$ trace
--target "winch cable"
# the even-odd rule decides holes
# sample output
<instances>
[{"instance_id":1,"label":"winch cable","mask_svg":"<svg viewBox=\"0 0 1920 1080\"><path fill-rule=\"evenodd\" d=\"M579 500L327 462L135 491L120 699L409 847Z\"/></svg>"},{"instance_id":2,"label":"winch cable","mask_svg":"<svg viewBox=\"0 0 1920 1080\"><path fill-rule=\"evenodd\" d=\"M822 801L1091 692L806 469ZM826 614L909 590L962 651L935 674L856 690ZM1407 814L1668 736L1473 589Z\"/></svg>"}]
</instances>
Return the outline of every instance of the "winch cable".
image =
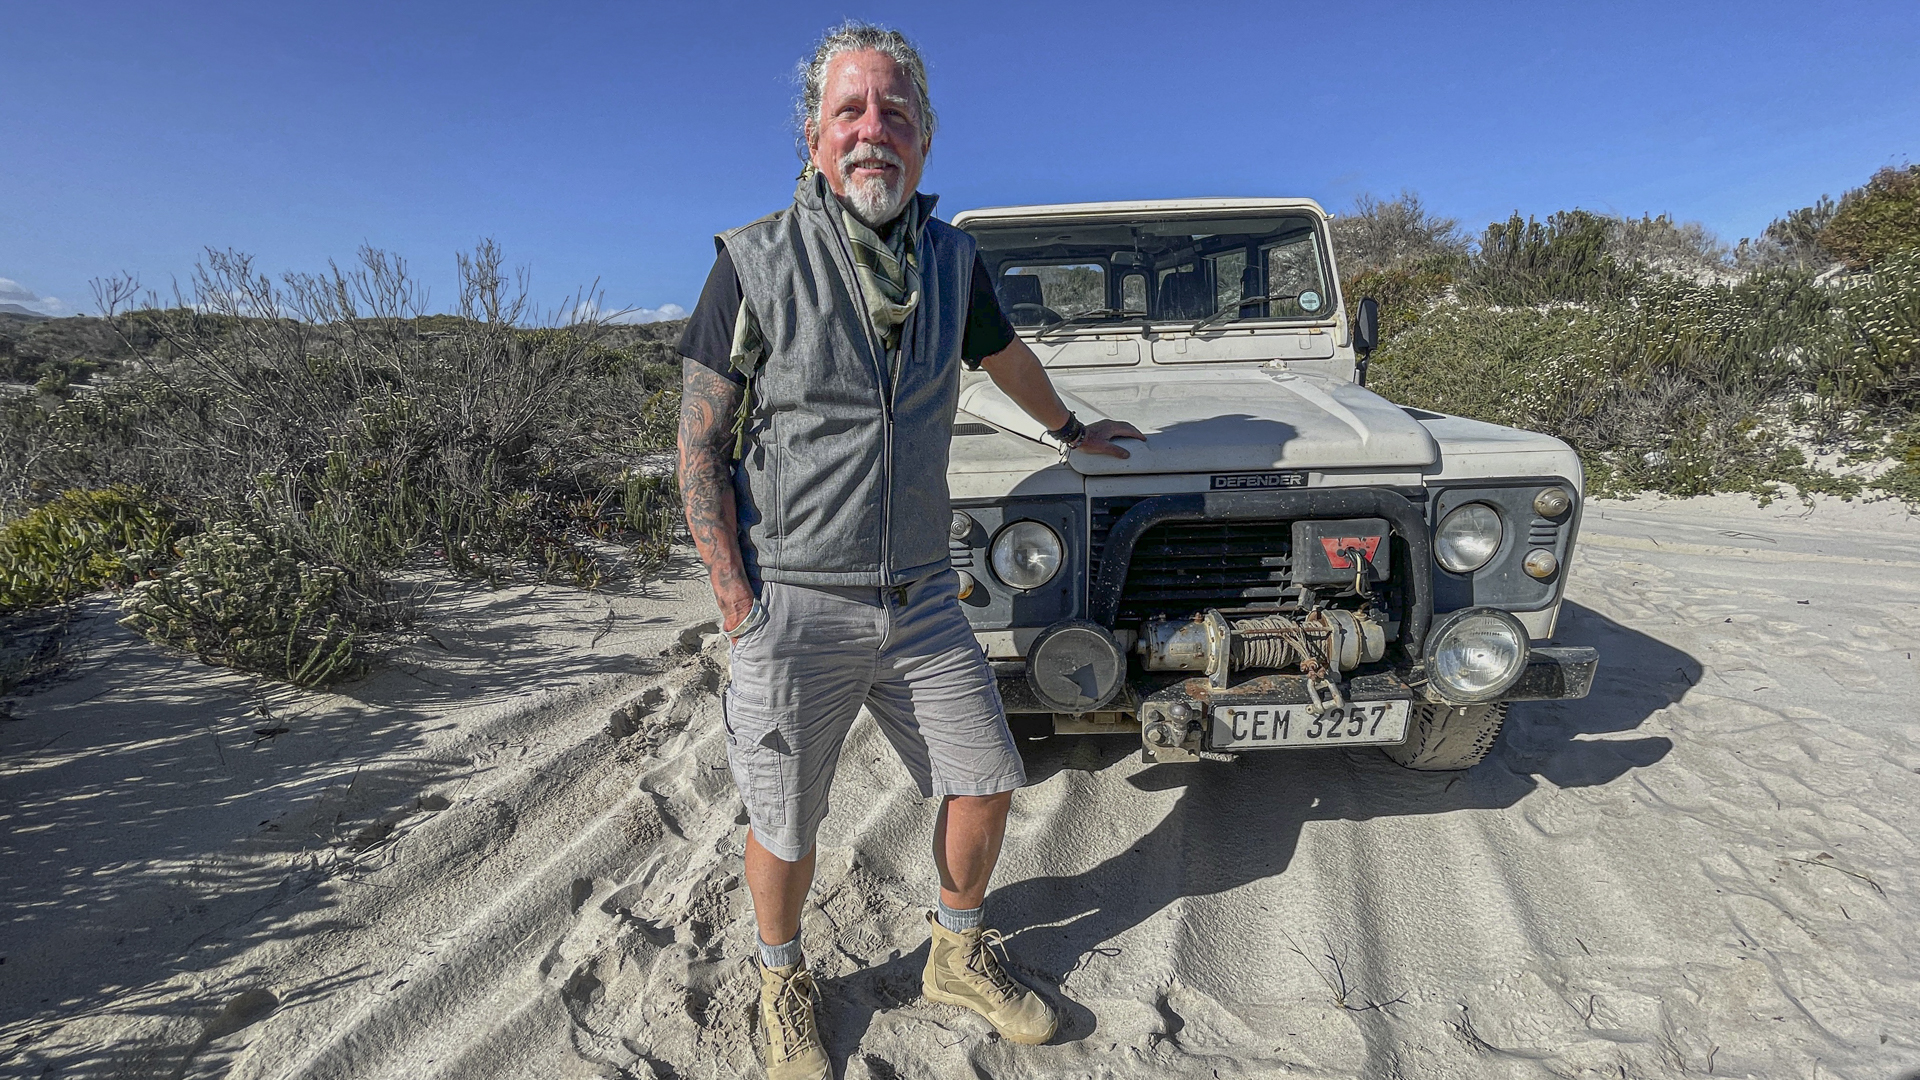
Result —
<instances>
[{"instance_id":1,"label":"winch cable","mask_svg":"<svg viewBox=\"0 0 1920 1080\"><path fill-rule=\"evenodd\" d=\"M1327 648L1315 649L1309 640L1307 631L1294 619L1282 615L1233 621L1232 628L1230 662L1233 669L1281 669L1300 664L1304 672L1308 667L1318 665L1324 670ZM1315 635L1325 638L1325 633Z\"/></svg>"}]
</instances>

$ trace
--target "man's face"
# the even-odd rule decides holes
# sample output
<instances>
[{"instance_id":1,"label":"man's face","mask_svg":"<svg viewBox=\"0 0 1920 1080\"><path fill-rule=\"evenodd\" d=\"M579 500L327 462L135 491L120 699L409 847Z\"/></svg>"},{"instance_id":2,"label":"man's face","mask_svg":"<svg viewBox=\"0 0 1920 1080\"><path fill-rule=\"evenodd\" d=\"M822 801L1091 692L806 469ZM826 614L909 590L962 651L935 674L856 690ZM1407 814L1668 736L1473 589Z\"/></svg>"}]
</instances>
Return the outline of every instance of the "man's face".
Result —
<instances>
[{"instance_id":1,"label":"man's face","mask_svg":"<svg viewBox=\"0 0 1920 1080\"><path fill-rule=\"evenodd\" d=\"M914 85L893 59L877 51L857 51L839 55L830 62L823 88L820 112L809 124L809 144L814 166L825 176L829 185L869 227L879 227L896 218L918 186L930 140L923 136Z\"/></svg>"}]
</instances>

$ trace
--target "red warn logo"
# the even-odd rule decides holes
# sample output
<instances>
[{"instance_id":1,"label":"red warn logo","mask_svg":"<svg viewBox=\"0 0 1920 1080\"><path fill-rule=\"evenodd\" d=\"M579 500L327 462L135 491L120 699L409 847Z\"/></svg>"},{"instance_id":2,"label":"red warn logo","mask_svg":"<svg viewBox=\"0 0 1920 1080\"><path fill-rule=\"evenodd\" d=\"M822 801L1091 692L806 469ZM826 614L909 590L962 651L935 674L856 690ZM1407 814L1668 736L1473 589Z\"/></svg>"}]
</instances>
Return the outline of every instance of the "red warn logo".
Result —
<instances>
[{"instance_id":1,"label":"red warn logo","mask_svg":"<svg viewBox=\"0 0 1920 1080\"><path fill-rule=\"evenodd\" d=\"M1367 561L1373 562L1382 537L1376 536L1365 537L1320 538L1319 542L1325 550L1331 568L1343 570L1355 568L1353 560L1343 552L1356 548L1363 552Z\"/></svg>"}]
</instances>

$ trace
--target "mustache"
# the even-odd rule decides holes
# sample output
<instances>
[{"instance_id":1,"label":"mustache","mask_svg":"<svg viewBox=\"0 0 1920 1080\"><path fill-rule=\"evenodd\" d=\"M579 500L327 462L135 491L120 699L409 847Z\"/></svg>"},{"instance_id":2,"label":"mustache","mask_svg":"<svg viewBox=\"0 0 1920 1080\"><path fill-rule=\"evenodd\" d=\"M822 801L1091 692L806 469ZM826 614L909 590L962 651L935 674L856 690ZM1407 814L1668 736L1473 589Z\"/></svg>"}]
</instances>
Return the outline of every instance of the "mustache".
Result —
<instances>
[{"instance_id":1,"label":"mustache","mask_svg":"<svg viewBox=\"0 0 1920 1080\"><path fill-rule=\"evenodd\" d=\"M884 146L862 144L842 155L838 163L843 175L850 173L855 168L872 165L885 165L903 169L904 163L898 155Z\"/></svg>"}]
</instances>

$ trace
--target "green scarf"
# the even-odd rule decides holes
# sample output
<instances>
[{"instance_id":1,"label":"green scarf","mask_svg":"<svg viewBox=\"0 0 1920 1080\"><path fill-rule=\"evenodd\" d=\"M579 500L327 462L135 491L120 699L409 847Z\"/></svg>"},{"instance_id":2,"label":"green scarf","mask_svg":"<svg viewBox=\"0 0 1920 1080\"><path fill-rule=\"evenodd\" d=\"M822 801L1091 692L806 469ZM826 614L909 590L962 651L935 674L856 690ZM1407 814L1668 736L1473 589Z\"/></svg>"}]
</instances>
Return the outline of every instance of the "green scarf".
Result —
<instances>
[{"instance_id":1,"label":"green scarf","mask_svg":"<svg viewBox=\"0 0 1920 1080\"><path fill-rule=\"evenodd\" d=\"M855 270L871 323L885 350L890 353L899 347L902 327L919 302L918 277L917 246L918 208L910 197L890 243L843 207L842 216L850 243Z\"/></svg>"},{"instance_id":2,"label":"green scarf","mask_svg":"<svg viewBox=\"0 0 1920 1080\"><path fill-rule=\"evenodd\" d=\"M901 328L920 300L919 289L908 290L909 283L918 281L917 245L920 209L918 197L910 197L889 243L842 206L842 217L850 242L856 274L872 326L889 354L899 347ZM766 357L766 344L760 327L744 298L737 312L730 352L731 365L748 379L734 423L734 459L743 456L746 425L752 408L754 377ZM809 164L799 176L802 186L811 181L814 170Z\"/></svg>"}]
</instances>

